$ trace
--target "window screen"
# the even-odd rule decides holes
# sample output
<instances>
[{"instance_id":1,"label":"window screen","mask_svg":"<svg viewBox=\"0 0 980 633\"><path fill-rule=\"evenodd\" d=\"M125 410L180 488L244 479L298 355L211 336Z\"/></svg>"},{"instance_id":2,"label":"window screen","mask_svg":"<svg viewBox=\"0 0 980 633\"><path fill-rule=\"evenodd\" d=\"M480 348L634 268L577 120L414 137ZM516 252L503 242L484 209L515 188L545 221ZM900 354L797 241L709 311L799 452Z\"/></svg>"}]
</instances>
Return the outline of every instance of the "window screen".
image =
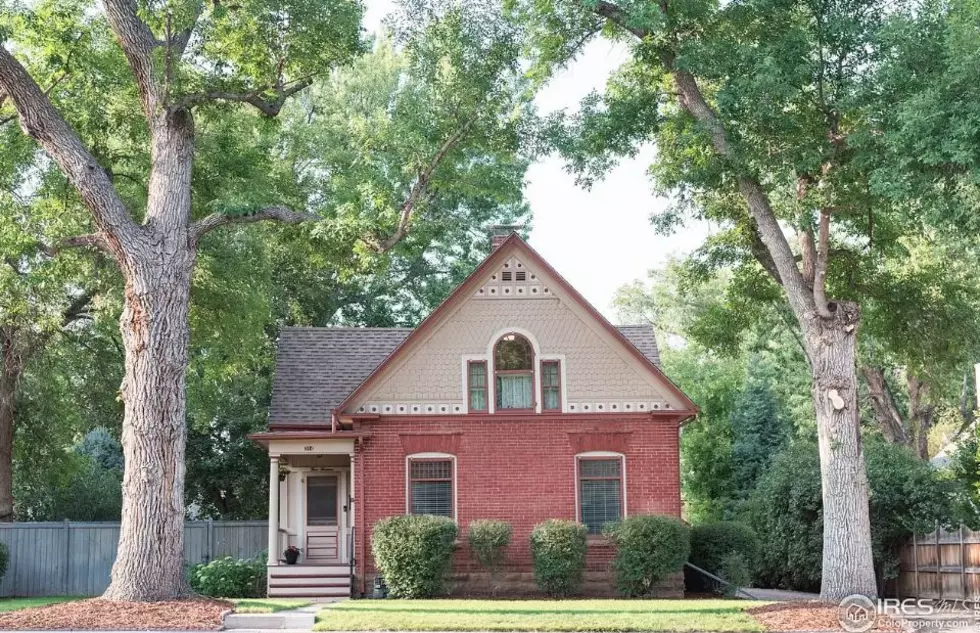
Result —
<instances>
[{"instance_id":1,"label":"window screen","mask_svg":"<svg viewBox=\"0 0 980 633\"><path fill-rule=\"evenodd\" d=\"M410 460L410 508L411 514L426 514L453 517L453 464L452 460Z\"/></svg>"},{"instance_id":2,"label":"window screen","mask_svg":"<svg viewBox=\"0 0 980 633\"><path fill-rule=\"evenodd\" d=\"M622 493L621 460L617 458L610 459L579 459L579 497L581 522L587 526L590 534L600 534L605 523L619 520L622 516Z\"/></svg>"},{"instance_id":3,"label":"window screen","mask_svg":"<svg viewBox=\"0 0 980 633\"><path fill-rule=\"evenodd\" d=\"M307 522L311 525L337 525L338 485L338 476L309 476L307 480Z\"/></svg>"}]
</instances>

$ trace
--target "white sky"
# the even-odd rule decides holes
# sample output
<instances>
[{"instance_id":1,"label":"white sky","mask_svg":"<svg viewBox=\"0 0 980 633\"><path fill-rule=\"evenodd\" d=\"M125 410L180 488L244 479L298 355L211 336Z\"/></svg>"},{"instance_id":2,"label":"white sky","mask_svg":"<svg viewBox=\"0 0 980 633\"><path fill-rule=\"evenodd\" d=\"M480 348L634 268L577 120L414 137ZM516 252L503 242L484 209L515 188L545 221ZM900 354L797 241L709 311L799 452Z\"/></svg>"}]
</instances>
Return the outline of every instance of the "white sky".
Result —
<instances>
[{"instance_id":1,"label":"white sky","mask_svg":"<svg viewBox=\"0 0 980 633\"><path fill-rule=\"evenodd\" d=\"M691 226L670 237L657 235L649 222L650 213L663 208L665 201L653 195L646 171L653 158L653 147L647 147L635 158L622 163L588 191L576 186L573 176L565 172L563 161L555 156L532 164L527 175L526 196L533 214L530 244L607 318L615 318L610 303L617 288L637 278L645 278L648 270L662 266L670 255L689 252L701 244L708 233L707 226ZM541 114L561 109L576 110L581 99L593 89L601 91L607 78L628 56L625 46L597 39L587 46L578 60L553 80L537 97L536 102ZM367 0L366 29L376 31L384 16L395 7L393 0Z\"/></svg>"}]
</instances>

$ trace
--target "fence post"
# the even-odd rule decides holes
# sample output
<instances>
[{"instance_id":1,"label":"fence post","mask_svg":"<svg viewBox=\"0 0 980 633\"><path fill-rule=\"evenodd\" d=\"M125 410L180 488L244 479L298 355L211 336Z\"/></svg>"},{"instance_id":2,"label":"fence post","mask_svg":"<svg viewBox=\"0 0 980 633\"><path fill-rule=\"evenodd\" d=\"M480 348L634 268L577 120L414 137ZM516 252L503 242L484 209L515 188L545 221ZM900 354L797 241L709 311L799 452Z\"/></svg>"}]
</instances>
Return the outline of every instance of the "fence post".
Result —
<instances>
[{"instance_id":1,"label":"fence post","mask_svg":"<svg viewBox=\"0 0 980 633\"><path fill-rule=\"evenodd\" d=\"M913 546L913 555L914 577L915 592L914 597L920 598L921 594L919 578L918 557L918 545L914 531L912 538Z\"/></svg>"},{"instance_id":2,"label":"fence post","mask_svg":"<svg viewBox=\"0 0 980 633\"><path fill-rule=\"evenodd\" d=\"M206 539L207 541L205 562L208 563L213 560L213 555L214 545L213 540L214 536L213 519L208 517L206 524Z\"/></svg>"},{"instance_id":3,"label":"fence post","mask_svg":"<svg viewBox=\"0 0 980 633\"><path fill-rule=\"evenodd\" d=\"M939 600L942 600L944 594L943 587L944 583L943 581L944 577L942 569L942 555L941 532L939 523L937 521L936 525L935 536L936 554L937 558L936 561L937 577L939 588Z\"/></svg>"},{"instance_id":4,"label":"fence post","mask_svg":"<svg viewBox=\"0 0 980 633\"><path fill-rule=\"evenodd\" d=\"M71 526L69 518L64 520L65 542L65 556L63 580L63 584L64 588L63 595L73 595L70 591L71 542Z\"/></svg>"}]
</instances>

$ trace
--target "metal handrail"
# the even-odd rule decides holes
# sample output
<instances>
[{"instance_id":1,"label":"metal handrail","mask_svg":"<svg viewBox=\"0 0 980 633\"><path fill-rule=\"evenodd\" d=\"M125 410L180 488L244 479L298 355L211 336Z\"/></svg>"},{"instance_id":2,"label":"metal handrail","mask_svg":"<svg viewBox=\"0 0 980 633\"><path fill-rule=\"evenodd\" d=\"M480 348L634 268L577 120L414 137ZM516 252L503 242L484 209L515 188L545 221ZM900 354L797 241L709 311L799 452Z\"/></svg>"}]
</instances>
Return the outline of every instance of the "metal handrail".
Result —
<instances>
[{"instance_id":1,"label":"metal handrail","mask_svg":"<svg viewBox=\"0 0 980 633\"><path fill-rule=\"evenodd\" d=\"M707 577L720 584L734 589L734 594L736 595L740 594L748 599L756 600L757 598L740 587L738 587L719 577L689 562L685 562L685 566Z\"/></svg>"},{"instance_id":2,"label":"metal handrail","mask_svg":"<svg viewBox=\"0 0 980 633\"><path fill-rule=\"evenodd\" d=\"M348 550L349 571L351 596L354 592L355 576L355 533L354 526L349 527Z\"/></svg>"}]
</instances>

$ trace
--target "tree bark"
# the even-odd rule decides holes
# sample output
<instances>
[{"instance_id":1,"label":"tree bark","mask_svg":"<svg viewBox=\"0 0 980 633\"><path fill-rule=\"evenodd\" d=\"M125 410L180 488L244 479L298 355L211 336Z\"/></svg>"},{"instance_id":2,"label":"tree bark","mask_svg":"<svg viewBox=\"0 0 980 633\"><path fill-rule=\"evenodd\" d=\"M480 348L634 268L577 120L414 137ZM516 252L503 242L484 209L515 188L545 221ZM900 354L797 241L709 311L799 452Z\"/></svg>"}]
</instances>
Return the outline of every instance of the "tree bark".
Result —
<instances>
[{"instance_id":1,"label":"tree bark","mask_svg":"<svg viewBox=\"0 0 980 633\"><path fill-rule=\"evenodd\" d=\"M909 374L907 381L909 398L909 421L912 429L913 449L919 458L927 461L929 457L928 438L935 421L935 405L929 403L929 387L915 375Z\"/></svg>"},{"instance_id":2,"label":"tree bark","mask_svg":"<svg viewBox=\"0 0 980 633\"><path fill-rule=\"evenodd\" d=\"M16 344L16 335L12 328L0 328L0 522L13 522L12 457L14 433L16 388L23 370L23 363Z\"/></svg>"},{"instance_id":3,"label":"tree bark","mask_svg":"<svg viewBox=\"0 0 980 633\"><path fill-rule=\"evenodd\" d=\"M186 432L186 398L185 377L188 365L190 287L195 254L189 232L191 171L193 156L193 120L188 110L166 113L154 120L147 219L136 246L128 249L122 267L125 279L124 307L120 321L125 357L125 376L121 391L124 403L122 446L126 465L122 488L122 515L117 555L111 574L111 582L103 596L108 599L142 601L165 600L190 594L183 564L183 539Z\"/></svg>"},{"instance_id":4,"label":"tree bark","mask_svg":"<svg viewBox=\"0 0 980 633\"><path fill-rule=\"evenodd\" d=\"M813 396L815 405L819 442L824 520L821 599L837 602L850 594L878 595L873 565L870 536L869 489L860 434L856 371L856 349L859 314L858 305L847 302L838 302L831 319L813 318L804 327L804 337L811 363Z\"/></svg>"}]
</instances>

